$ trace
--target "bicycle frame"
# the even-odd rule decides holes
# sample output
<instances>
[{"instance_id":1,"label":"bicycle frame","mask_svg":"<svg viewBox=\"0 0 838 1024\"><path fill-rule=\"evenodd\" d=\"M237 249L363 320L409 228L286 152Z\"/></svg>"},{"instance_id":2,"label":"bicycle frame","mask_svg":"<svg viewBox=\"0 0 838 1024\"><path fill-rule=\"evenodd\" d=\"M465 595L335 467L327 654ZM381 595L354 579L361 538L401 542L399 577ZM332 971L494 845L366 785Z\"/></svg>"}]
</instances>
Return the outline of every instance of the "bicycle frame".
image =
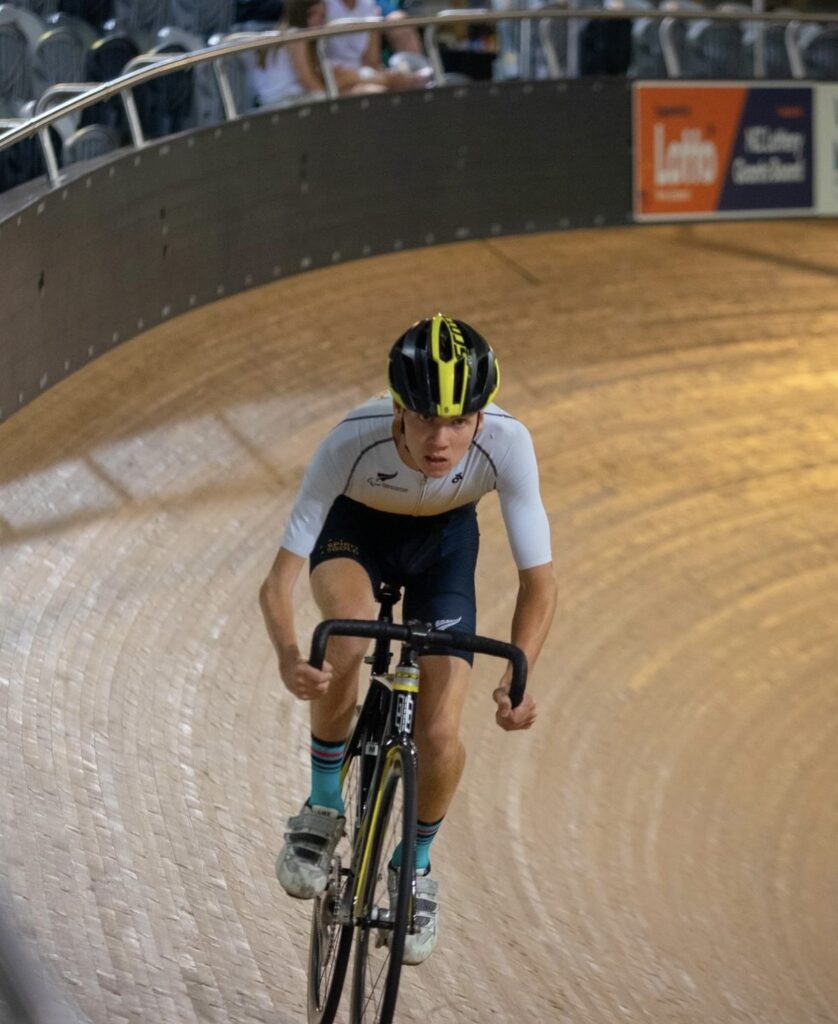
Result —
<instances>
[{"instance_id":1,"label":"bicycle frame","mask_svg":"<svg viewBox=\"0 0 838 1024\"><path fill-rule=\"evenodd\" d=\"M390 1024L397 1000L402 953L407 932L412 932L416 892L414 860L417 801L417 758L413 735L420 682L419 657L423 654L456 649L506 658L512 664L511 703L516 707L523 697L527 670L526 657L517 646L477 635L437 631L419 622L393 623L393 608L401 597L400 588L384 585L377 596L382 606L378 620L325 620L314 631L309 661L316 669L322 666L328 638L335 635L376 639L373 654L364 660L372 667L370 684L346 749L340 777L348 816L354 811L354 826L348 835L350 850L333 858L328 891L315 902L309 960L309 1020L314 1024L331 1024L338 1009L354 932L359 928L353 984L352 1020L365 1019L370 994L381 983L382 1001L374 1012L378 1024ZM379 896L382 855L396 840L401 851L396 894ZM390 930L385 943L392 957L385 973L366 974L372 929ZM390 671L392 641L401 642L401 656L394 672ZM395 836L388 831L395 806L400 823ZM357 775L357 793L346 787L350 770ZM401 803L393 803L399 791Z\"/></svg>"}]
</instances>

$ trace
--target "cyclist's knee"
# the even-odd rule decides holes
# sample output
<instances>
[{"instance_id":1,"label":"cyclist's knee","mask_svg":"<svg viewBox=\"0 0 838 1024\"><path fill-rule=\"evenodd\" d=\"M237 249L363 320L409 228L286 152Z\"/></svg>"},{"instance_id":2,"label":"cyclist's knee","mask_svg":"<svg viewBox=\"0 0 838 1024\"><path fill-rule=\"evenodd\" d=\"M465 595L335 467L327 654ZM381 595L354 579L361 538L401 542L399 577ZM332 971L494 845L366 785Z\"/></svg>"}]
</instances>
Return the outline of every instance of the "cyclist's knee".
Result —
<instances>
[{"instance_id":1,"label":"cyclist's knee","mask_svg":"<svg viewBox=\"0 0 838 1024\"><path fill-rule=\"evenodd\" d=\"M421 727L417 726L416 739L421 758L429 757L435 760L441 760L459 752L463 745L460 737L459 720L445 715L439 715L421 723Z\"/></svg>"},{"instance_id":2,"label":"cyclist's knee","mask_svg":"<svg viewBox=\"0 0 838 1024\"><path fill-rule=\"evenodd\" d=\"M369 575L360 563L348 558L339 558L320 563L311 573L310 581L313 595L323 618L344 618L367 619L372 617L374 601L372 586Z\"/></svg>"},{"instance_id":3,"label":"cyclist's knee","mask_svg":"<svg viewBox=\"0 0 838 1024\"><path fill-rule=\"evenodd\" d=\"M369 644L369 640L363 638L334 636L329 639L326 654L326 659L333 667L336 677L335 682L346 684L357 684L357 674ZM329 616L331 618L366 618L364 615L338 614Z\"/></svg>"}]
</instances>

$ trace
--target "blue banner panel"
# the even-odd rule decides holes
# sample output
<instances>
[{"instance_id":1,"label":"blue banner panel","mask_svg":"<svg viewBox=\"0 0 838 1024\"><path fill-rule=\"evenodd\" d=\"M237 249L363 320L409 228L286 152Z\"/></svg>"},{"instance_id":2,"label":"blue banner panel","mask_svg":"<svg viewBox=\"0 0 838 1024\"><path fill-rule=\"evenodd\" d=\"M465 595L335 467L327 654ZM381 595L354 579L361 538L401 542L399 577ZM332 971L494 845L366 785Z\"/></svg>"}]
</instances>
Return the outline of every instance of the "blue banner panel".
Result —
<instances>
[{"instance_id":1,"label":"blue banner panel","mask_svg":"<svg viewBox=\"0 0 838 1024\"><path fill-rule=\"evenodd\" d=\"M719 211L763 211L789 209L810 209L814 202L813 165L813 116L812 91L810 87L787 88L756 87L748 90L718 207Z\"/></svg>"}]
</instances>

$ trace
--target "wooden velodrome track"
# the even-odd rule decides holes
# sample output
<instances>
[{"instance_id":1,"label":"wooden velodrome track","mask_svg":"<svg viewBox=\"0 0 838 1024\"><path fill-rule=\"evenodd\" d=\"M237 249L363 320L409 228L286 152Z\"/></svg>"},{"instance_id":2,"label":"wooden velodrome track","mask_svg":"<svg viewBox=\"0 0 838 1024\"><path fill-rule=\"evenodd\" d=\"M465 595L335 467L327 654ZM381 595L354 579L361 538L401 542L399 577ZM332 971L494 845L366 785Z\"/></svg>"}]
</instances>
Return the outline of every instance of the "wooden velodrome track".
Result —
<instances>
[{"instance_id":1,"label":"wooden velodrome track","mask_svg":"<svg viewBox=\"0 0 838 1024\"><path fill-rule=\"evenodd\" d=\"M0 426L0 724L2 863L18 923L79 1007L93 1022L303 1021L308 908L284 897L272 873L284 821L307 789L306 709L281 688L256 599L304 466L319 438L346 409L380 388L386 348L407 322L440 308L475 322L498 345L504 372L501 404L532 427L552 529L561 600L552 635L531 682L542 712L532 733L506 736L494 726L490 666L479 662L467 711L467 775L434 852L445 900L441 946L430 962L404 975L400 1022L660 1022L664 1024L825 1024L838 1021L838 629L838 224L777 222L582 232L464 244L359 262L269 285L175 320L94 362ZM507 637L516 580L494 497L481 504L480 630ZM300 628L307 638L316 614L303 585Z\"/></svg>"}]
</instances>

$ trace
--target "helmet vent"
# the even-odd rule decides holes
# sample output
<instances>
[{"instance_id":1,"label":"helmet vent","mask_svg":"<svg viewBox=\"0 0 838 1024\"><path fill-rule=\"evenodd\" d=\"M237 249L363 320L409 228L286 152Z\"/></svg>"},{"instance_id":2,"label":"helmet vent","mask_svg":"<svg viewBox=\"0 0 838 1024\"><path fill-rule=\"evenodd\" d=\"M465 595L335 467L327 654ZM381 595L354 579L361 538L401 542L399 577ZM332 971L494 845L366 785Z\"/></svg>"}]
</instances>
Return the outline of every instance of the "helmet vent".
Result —
<instances>
[{"instance_id":1,"label":"helmet vent","mask_svg":"<svg viewBox=\"0 0 838 1024\"><path fill-rule=\"evenodd\" d=\"M453 356L453 348L451 339L450 330L446 324L440 326L439 343L439 358L444 362L450 362Z\"/></svg>"},{"instance_id":2,"label":"helmet vent","mask_svg":"<svg viewBox=\"0 0 838 1024\"><path fill-rule=\"evenodd\" d=\"M402 363L404 374L407 380L408 386L408 393L412 394L416 392L418 387L418 380L413 363L408 358L403 358Z\"/></svg>"},{"instance_id":3,"label":"helmet vent","mask_svg":"<svg viewBox=\"0 0 838 1024\"><path fill-rule=\"evenodd\" d=\"M460 360L455 364L454 371L454 381L453 394L454 402L458 404L462 403L464 398L465 376L466 364L464 360Z\"/></svg>"},{"instance_id":4,"label":"helmet vent","mask_svg":"<svg viewBox=\"0 0 838 1024\"><path fill-rule=\"evenodd\" d=\"M441 401L440 392L440 383L438 373L430 372L428 383L430 388L431 402L432 407L438 407Z\"/></svg>"}]
</instances>

